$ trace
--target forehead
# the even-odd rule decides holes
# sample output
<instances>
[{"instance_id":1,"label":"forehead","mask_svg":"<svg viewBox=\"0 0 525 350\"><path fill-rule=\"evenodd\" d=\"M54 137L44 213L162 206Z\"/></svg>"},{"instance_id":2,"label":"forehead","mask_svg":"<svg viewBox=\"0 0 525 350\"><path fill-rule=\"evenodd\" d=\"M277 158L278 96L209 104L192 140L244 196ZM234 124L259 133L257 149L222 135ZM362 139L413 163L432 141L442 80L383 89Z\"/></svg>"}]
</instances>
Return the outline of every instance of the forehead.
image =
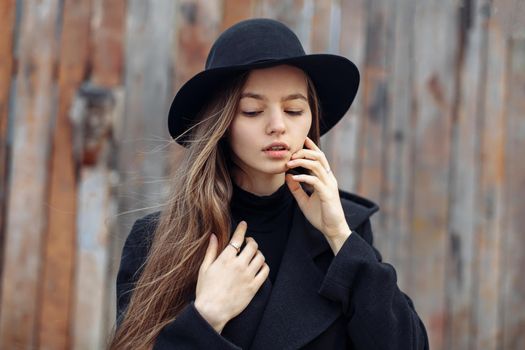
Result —
<instances>
[{"instance_id":1,"label":"forehead","mask_svg":"<svg viewBox=\"0 0 525 350\"><path fill-rule=\"evenodd\" d=\"M263 94L276 94L302 92L306 94L307 90L307 81L306 74L300 69L296 67L288 65L281 65L262 69L257 69L250 71L246 82L243 89L243 92L247 92Z\"/></svg>"}]
</instances>

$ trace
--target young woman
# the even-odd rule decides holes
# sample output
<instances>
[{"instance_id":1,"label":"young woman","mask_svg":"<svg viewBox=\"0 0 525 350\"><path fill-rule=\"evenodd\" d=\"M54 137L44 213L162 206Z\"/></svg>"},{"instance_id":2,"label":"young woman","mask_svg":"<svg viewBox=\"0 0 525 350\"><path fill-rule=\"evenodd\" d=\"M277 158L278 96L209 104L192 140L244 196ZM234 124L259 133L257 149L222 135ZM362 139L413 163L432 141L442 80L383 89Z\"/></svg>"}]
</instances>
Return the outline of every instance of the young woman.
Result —
<instances>
[{"instance_id":1,"label":"young woman","mask_svg":"<svg viewBox=\"0 0 525 350\"><path fill-rule=\"evenodd\" d=\"M252 19L238 23L221 34L210 51L205 70L192 78L177 93L169 113L169 131L176 141L187 148L182 164L173 175L173 193L163 210L140 219L135 223L124 245L117 281L117 328L109 348L116 349L428 349L427 335L410 299L398 289L394 267L381 261L381 255L372 245L372 232L369 217L379 209L372 201L338 189L337 181L325 156L318 146L319 138L341 119L354 99L360 81L356 66L344 57L333 55L306 55L294 33L282 23L268 19Z\"/></svg>"}]
</instances>

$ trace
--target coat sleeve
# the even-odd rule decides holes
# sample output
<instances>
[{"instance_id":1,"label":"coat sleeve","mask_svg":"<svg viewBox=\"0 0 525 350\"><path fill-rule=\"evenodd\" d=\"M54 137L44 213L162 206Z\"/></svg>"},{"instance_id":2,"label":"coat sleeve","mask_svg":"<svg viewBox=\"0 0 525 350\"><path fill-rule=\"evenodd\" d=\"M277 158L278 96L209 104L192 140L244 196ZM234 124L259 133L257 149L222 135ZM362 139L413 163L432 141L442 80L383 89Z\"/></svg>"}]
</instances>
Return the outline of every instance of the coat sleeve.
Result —
<instances>
[{"instance_id":1,"label":"coat sleeve","mask_svg":"<svg viewBox=\"0 0 525 350\"><path fill-rule=\"evenodd\" d=\"M424 325L417 314L411 299L398 288L396 272L392 265L382 262L382 258L378 250L372 246L372 232L370 220L366 219L364 223L357 227L343 245L330 264L319 292L330 299L341 303L348 322L347 331L356 349L429 349L427 334Z\"/></svg>"},{"instance_id":2,"label":"coat sleeve","mask_svg":"<svg viewBox=\"0 0 525 350\"><path fill-rule=\"evenodd\" d=\"M154 347L155 350L172 349L204 349L238 350L242 349L219 334L200 314L194 306L194 301L190 301L178 315L176 319L164 327L157 337ZM123 247L119 270L117 276L117 312L116 323L119 327L130 300L131 293L140 274L150 246L152 234L155 228L155 221L154 216L150 215L136 221L129 234Z\"/></svg>"}]
</instances>

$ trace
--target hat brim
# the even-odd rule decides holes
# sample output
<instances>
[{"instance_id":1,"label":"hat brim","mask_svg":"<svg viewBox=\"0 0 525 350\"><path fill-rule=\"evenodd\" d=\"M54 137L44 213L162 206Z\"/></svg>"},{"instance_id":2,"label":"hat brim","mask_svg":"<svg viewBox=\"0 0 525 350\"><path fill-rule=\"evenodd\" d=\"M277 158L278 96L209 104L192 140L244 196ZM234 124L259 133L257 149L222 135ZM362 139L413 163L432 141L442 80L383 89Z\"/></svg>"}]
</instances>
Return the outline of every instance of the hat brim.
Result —
<instances>
[{"instance_id":1,"label":"hat brim","mask_svg":"<svg viewBox=\"0 0 525 350\"><path fill-rule=\"evenodd\" d=\"M171 104L168 117L168 127L171 137L177 138L192 126L199 111L210 98L217 87L227 79L233 77L242 72L254 69L274 66L282 64L290 64L303 70L310 78L315 86L321 107L320 134L324 134L334 126L346 113L356 96L360 79L359 71L353 62L342 56L327 54L312 54L292 58L269 60L249 64L215 68L202 71L186 82L178 91ZM186 146L187 134L177 140L179 144Z\"/></svg>"}]
</instances>

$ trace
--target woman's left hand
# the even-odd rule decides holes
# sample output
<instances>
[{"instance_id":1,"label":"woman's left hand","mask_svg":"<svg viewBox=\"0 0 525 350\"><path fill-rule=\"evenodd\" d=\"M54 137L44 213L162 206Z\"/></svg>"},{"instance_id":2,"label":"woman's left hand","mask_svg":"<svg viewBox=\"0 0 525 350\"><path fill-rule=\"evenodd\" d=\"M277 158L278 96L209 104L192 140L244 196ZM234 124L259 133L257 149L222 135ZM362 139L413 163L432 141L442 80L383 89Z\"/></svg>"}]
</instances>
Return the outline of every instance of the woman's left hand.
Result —
<instances>
[{"instance_id":1,"label":"woman's left hand","mask_svg":"<svg viewBox=\"0 0 525 350\"><path fill-rule=\"evenodd\" d=\"M311 139L307 137L304 145L309 149L302 149L292 154L292 158L287 164L287 168L303 167L309 169L313 175L295 175L287 174L285 178L288 186L303 213L311 224L325 235L327 239L331 240L339 239L343 235L347 235L351 233L345 218L339 194L337 181L324 154ZM299 182L304 182L314 186L314 192L309 196L302 188Z\"/></svg>"}]
</instances>

